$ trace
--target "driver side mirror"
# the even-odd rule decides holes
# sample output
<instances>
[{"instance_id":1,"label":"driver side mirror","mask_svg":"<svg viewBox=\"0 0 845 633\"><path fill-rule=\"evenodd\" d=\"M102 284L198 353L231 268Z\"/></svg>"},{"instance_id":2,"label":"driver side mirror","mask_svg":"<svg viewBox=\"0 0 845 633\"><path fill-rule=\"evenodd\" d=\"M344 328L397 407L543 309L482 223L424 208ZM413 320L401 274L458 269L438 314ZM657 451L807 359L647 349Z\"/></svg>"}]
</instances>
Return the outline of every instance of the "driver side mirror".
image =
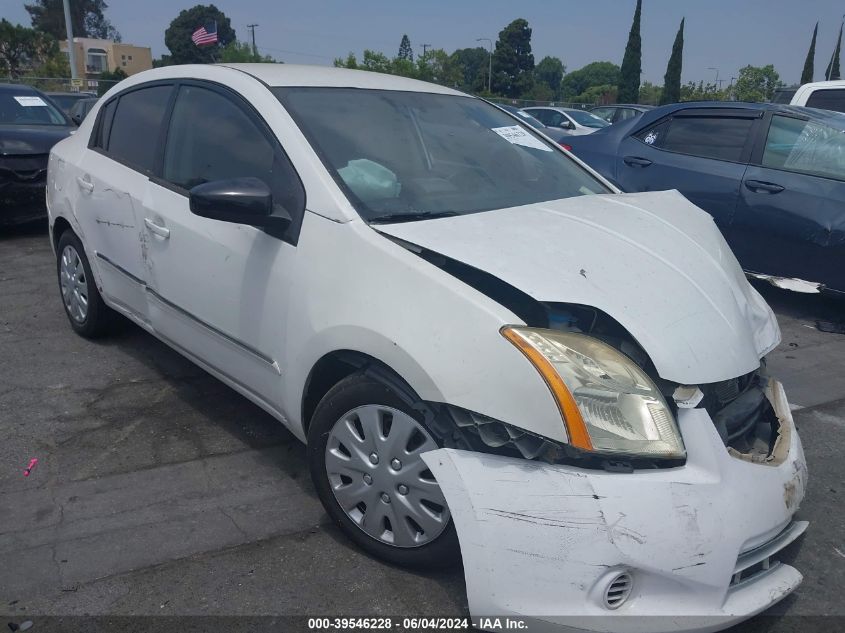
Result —
<instances>
[{"instance_id":1,"label":"driver side mirror","mask_svg":"<svg viewBox=\"0 0 845 633\"><path fill-rule=\"evenodd\" d=\"M190 211L199 216L226 222L250 225L267 229L283 230L290 224L291 218L285 210L273 203L271 191L265 182L255 176L213 181L194 186L189 192Z\"/></svg>"},{"instance_id":2,"label":"driver side mirror","mask_svg":"<svg viewBox=\"0 0 845 633\"><path fill-rule=\"evenodd\" d=\"M82 117L78 114L72 114L70 118L77 126L81 125L82 121Z\"/></svg>"}]
</instances>

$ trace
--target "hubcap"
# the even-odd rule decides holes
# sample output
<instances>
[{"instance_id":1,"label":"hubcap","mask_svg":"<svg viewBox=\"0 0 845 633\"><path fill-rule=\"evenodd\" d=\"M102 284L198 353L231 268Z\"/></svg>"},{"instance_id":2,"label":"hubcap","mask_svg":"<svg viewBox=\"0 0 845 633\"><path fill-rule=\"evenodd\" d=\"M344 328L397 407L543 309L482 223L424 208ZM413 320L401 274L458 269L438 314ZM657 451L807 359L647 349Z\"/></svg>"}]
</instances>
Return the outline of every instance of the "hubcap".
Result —
<instances>
[{"instance_id":1,"label":"hubcap","mask_svg":"<svg viewBox=\"0 0 845 633\"><path fill-rule=\"evenodd\" d=\"M325 454L326 472L336 500L348 517L365 533L381 542L398 547L409 548L418 547L434 540L447 527L450 516L445 499L433 475L421 458L422 453L439 448L422 424L401 411L382 405L364 405L349 412L336 422L329 434Z\"/></svg>"},{"instance_id":2,"label":"hubcap","mask_svg":"<svg viewBox=\"0 0 845 633\"><path fill-rule=\"evenodd\" d=\"M67 245L62 251L60 263L60 284L63 301L66 309L71 318L78 323L84 323L87 317L88 309L88 289L87 278L79 254L72 245Z\"/></svg>"}]
</instances>

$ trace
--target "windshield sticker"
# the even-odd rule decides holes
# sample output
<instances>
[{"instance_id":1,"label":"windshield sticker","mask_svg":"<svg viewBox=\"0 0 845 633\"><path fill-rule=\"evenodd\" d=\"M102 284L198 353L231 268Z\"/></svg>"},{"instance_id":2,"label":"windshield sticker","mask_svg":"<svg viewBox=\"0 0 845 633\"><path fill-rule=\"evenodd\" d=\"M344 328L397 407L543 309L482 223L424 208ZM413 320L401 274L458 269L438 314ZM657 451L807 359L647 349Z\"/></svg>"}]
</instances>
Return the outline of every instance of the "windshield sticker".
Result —
<instances>
[{"instance_id":1,"label":"windshield sticker","mask_svg":"<svg viewBox=\"0 0 845 633\"><path fill-rule=\"evenodd\" d=\"M524 129L518 126L507 126L505 127L492 128L492 131L511 143L522 146L550 152L553 150L538 139L524 130Z\"/></svg>"},{"instance_id":2,"label":"windshield sticker","mask_svg":"<svg viewBox=\"0 0 845 633\"><path fill-rule=\"evenodd\" d=\"M644 139L645 143L650 145L654 144L658 137L658 132L651 130Z\"/></svg>"},{"instance_id":3,"label":"windshield sticker","mask_svg":"<svg viewBox=\"0 0 845 633\"><path fill-rule=\"evenodd\" d=\"M40 97L36 96L14 96L14 98L18 103L20 105L26 107L32 107L41 106L46 107L47 105Z\"/></svg>"}]
</instances>

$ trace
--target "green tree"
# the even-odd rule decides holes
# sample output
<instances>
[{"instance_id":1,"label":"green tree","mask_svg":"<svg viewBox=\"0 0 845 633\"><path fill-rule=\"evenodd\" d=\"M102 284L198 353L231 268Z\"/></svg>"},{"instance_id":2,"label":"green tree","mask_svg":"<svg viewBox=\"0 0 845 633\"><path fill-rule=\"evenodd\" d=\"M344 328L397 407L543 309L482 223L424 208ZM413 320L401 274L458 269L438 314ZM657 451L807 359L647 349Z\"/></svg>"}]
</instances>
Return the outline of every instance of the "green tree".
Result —
<instances>
[{"instance_id":1,"label":"green tree","mask_svg":"<svg viewBox=\"0 0 845 633\"><path fill-rule=\"evenodd\" d=\"M460 72L461 76L459 83L460 88L465 91L476 92L485 91L487 86L487 77L489 65L489 52L481 47L456 49L450 56L452 67Z\"/></svg>"},{"instance_id":2,"label":"green tree","mask_svg":"<svg viewBox=\"0 0 845 633\"><path fill-rule=\"evenodd\" d=\"M403 60L407 60L413 63L413 50L411 45L410 40L407 34L403 34L400 44L399 50L397 58Z\"/></svg>"},{"instance_id":3,"label":"green tree","mask_svg":"<svg viewBox=\"0 0 845 633\"><path fill-rule=\"evenodd\" d=\"M636 8L623 59L617 97L620 103L633 103L638 99L641 73L641 40L640 29L642 0L637 0Z\"/></svg>"},{"instance_id":4,"label":"green tree","mask_svg":"<svg viewBox=\"0 0 845 633\"><path fill-rule=\"evenodd\" d=\"M737 100L741 101L756 102L770 101L776 89L783 86L778 73L775 70L773 65L770 64L764 67L756 67L749 65L741 68L734 89Z\"/></svg>"},{"instance_id":5,"label":"green tree","mask_svg":"<svg viewBox=\"0 0 845 633\"><path fill-rule=\"evenodd\" d=\"M614 84L605 84L603 85L597 85L589 87L585 91L578 95L569 99L572 103L591 104L604 104L617 102L617 93L618 87Z\"/></svg>"},{"instance_id":6,"label":"green tree","mask_svg":"<svg viewBox=\"0 0 845 633\"><path fill-rule=\"evenodd\" d=\"M115 71L111 72L108 71L102 72L98 78L98 96L102 96L104 94L111 88L119 82L127 78L127 74L119 66Z\"/></svg>"},{"instance_id":7,"label":"green tree","mask_svg":"<svg viewBox=\"0 0 845 633\"><path fill-rule=\"evenodd\" d=\"M680 101L684 102L693 101L708 101L727 100L728 96L726 91L718 91L716 83L706 83L702 80L697 84L691 81L681 87L681 96Z\"/></svg>"},{"instance_id":8,"label":"green tree","mask_svg":"<svg viewBox=\"0 0 845 633\"><path fill-rule=\"evenodd\" d=\"M0 72L11 78L16 78L22 75L25 71L30 73L42 66L55 56L60 55L56 40L48 34L20 25L14 25L4 18L0 22Z\"/></svg>"},{"instance_id":9,"label":"green tree","mask_svg":"<svg viewBox=\"0 0 845 633\"><path fill-rule=\"evenodd\" d=\"M561 82L561 100L569 100L583 93L590 88L596 86L612 85L616 86L619 82L620 70L619 66L610 62L593 62L581 68L567 74Z\"/></svg>"},{"instance_id":10,"label":"green tree","mask_svg":"<svg viewBox=\"0 0 845 633\"><path fill-rule=\"evenodd\" d=\"M272 56L264 56L260 54L255 54L250 43L234 40L228 44L220 51L219 58L219 62L230 63L273 63L277 61Z\"/></svg>"},{"instance_id":11,"label":"green tree","mask_svg":"<svg viewBox=\"0 0 845 633\"><path fill-rule=\"evenodd\" d=\"M837 80L841 78L840 69L840 61L841 45L843 32L842 25L840 25L840 29L834 53L827 67L825 74L825 79L830 80Z\"/></svg>"},{"instance_id":12,"label":"green tree","mask_svg":"<svg viewBox=\"0 0 845 633\"><path fill-rule=\"evenodd\" d=\"M520 18L513 21L500 32L493 58L493 91L512 98L517 98L531 89L533 82L534 59L531 49L531 38L532 30L525 19Z\"/></svg>"},{"instance_id":13,"label":"green tree","mask_svg":"<svg viewBox=\"0 0 845 633\"><path fill-rule=\"evenodd\" d=\"M120 41L121 37L119 33L105 17L103 12L109 7L104 0L75 0L70 3L71 21L74 37L87 37ZM66 40L66 30L62 0L34 0L32 4L24 4L26 11L30 14L32 26L36 29L47 33L57 40Z\"/></svg>"},{"instance_id":14,"label":"green tree","mask_svg":"<svg viewBox=\"0 0 845 633\"><path fill-rule=\"evenodd\" d=\"M814 29L809 50L804 65L800 82L801 84L810 83L813 81L814 73L814 62L818 28L819 23L817 22Z\"/></svg>"},{"instance_id":15,"label":"green tree","mask_svg":"<svg viewBox=\"0 0 845 633\"><path fill-rule=\"evenodd\" d=\"M640 86L640 90L638 103L648 105L659 105L664 90L662 86L656 85L648 81L644 81ZM680 85L678 91L679 92L678 101L680 100Z\"/></svg>"},{"instance_id":16,"label":"green tree","mask_svg":"<svg viewBox=\"0 0 845 633\"><path fill-rule=\"evenodd\" d=\"M366 48L364 51L362 60L359 68L370 71L384 73L391 73L392 67L391 62L383 53L374 51Z\"/></svg>"},{"instance_id":17,"label":"green tree","mask_svg":"<svg viewBox=\"0 0 845 633\"><path fill-rule=\"evenodd\" d=\"M673 45L671 54L664 77L664 85L662 94L660 100L661 105L680 102L681 93L681 81L684 39L684 31L685 19L682 19Z\"/></svg>"},{"instance_id":18,"label":"green tree","mask_svg":"<svg viewBox=\"0 0 845 633\"><path fill-rule=\"evenodd\" d=\"M565 71L565 66L559 58L555 57L546 56L537 64L534 70L534 78L536 83L546 86L552 95L546 99L534 96L538 100L559 100L561 92L561 84ZM535 86L535 96L537 93L537 86Z\"/></svg>"},{"instance_id":19,"label":"green tree","mask_svg":"<svg viewBox=\"0 0 845 633\"><path fill-rule=\"evenodd\" d=\"M165 43L170 51L172 64L205 63L213 63L219 55L221 50L231 42L237 39L234 31L231 26L229 18L213 5L197 5L189 9L181 11L177 17L173 20L165 32ZM200 47L196 46L191 39L192 34L200 27L212 22L216 22L218 39L217 43Z\"/></svg>"},{"instance_id":20,"label":"green tree","mask_svg":"<svg viewBox=\"0 0 845 633\"><path fill-rule=\"evenodd\" d=\"M334 67L344 68L351 69L356 69L359 67L358 64L357 59L354 53L350 52L345 60L341 58L336 58L333 63Z\"/></svg>"}]
</instances>

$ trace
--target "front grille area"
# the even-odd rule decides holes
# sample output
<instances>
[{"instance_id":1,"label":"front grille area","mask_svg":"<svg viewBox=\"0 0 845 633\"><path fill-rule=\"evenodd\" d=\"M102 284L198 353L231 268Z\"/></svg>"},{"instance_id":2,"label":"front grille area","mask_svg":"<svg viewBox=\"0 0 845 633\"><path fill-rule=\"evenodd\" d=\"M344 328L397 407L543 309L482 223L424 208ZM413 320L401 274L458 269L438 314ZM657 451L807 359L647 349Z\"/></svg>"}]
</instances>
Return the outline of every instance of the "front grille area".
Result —
<instances>
[{"instance_id":1,"label":"front grille area","mask_svg":"<svg viewBox=\"0 0 845 633\"><path fill-rule=\"evenodd\" d=\"M0 182L13 182L24 183L45 182L48 162L48 154L38 154L40 155L14 156L0 156Z\"/></svg>"}]
</instances>

